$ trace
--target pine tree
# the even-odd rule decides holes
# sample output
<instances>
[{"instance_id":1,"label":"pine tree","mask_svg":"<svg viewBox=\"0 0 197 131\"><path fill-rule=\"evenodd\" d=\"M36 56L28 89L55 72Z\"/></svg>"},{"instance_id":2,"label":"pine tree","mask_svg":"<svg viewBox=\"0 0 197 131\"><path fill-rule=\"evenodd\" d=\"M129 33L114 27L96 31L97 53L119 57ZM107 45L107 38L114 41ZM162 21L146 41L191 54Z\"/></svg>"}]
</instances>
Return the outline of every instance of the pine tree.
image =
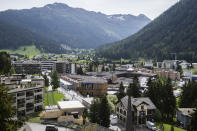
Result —
<instances>
[{"instance_id":1,"label":"pine tree","mask_svg":"<svg viewBox=\"0 0 197 131\"><path fill-rule=\"evenodd\" d=\"M117 96L118 97L118 101L119 101L124 97L126 96L125 89L125 87L124 87L122 82L121 82Z\"/></svg>"},{"instance_id":2,"label":"pine tree","mask_svg":"<svg viewBox=\"0 0 197 131\"><path fill-rule=\"evenodd\" d=\"M4 52L0 52L0 74L8 74L10 72L11 66L11 62L10 55L8 53Z\"/></svg>"},{"instance_id":3,"label":"pine tree","mask_svg":"<svg viewBox=\"0 0 197 131\"><path fill-rule=\"evenodd\" d=\"M140 97L140 87L139 82L137 77L136 75L133 79L133 82L134 83L130 84L131 88L131 96L133 96L135 98Z\"/></svg>"},{"instance_id":4,"label":"pine tree","mask_svg":"<svg viewBox=\"0 0 197 131\"><path fill-rule=\"evenodd\" d=\"M82 75L84 74L83 71L82 67L80 66L81 67L77 68L77 74Z\"/></svg>"},{"instance_id":5,"label":"pine tree","mask_svg":"<svg viewBox=\"0 0 197 131\"><path fill-rule=\"evenodd\" d=\"M60 79L58 75L57 71L54 71L51 76L51 84L53 88L53 90L56 90L59 86L60 88Z\"/></svg>"},{"instance_id":6,"label":"pine tree","mask_svg":"<svg viewBox=\"0 0 197 131\"><path fill-rule=\"evenodd\" d=\"M11 117L14 117L15 113L15 111L13 107L12 108L12 104L13 104L11 100L12 100L12 96L8 94L8 89L5 87L0 85L0 108L1 106L0 111L0 129L3 130L10 131L14 131L18 129L16 128L19 128L23 123L24 122L20 120L16 120Z\"/></svg>"},{"instance_id":7,"label":"pine tree","mask_svg":"<svg viewBox=\"0 0 197 131\"><path fill-rule=\"evenodd\" d=\"M108 128L110 124L110 109L107 98L105 95L102 99L101 97L101 101L99 114L100 118L99 116L100 120L100 125Z\"/></svg>"},{"instance_id":8,"label":"pine tree","mask_svg":"<svg viewBox=\"0 0 197 131\"><path fill-rule=\"evenodd\" d=\"M190 123L188 131L196 131L197 129L197 123L196 125L197 121L197 108L196 108L194 113L192 114L191 123Z\"/></svg>"},{"instance_id":9,"label":"pine tree","mask_svg":"<svg viewBox=\"0 0 197 131\"><path fill-rule=\"evenodd\" d=\"M49 85L49 80L45 74L43 77L45 81L45 86L48 87Z\"/></svg>"},{"instance_id":10,"label":"pine tree","mask_svg":"<svg viewBox=\"0 0 197 131\"><path fill-rule=\"evenodd\" d=\"M134 129L133 120L132 120L134 116L133 117L132 109L133 111L133 106L131 105L131 101L132 89L131 88L133 87L129 86L128 91L127 89L128 101L127 114L126 127L126 131L134 131Z\"/></svg>"},{"instance_id":11,"label":"pine tree","mask_svg":"<svg viewBox=\"0 0 197 131\"><path fill-rule=\"evenodd\" d=\"M89 118L90 116L90 122L95 123L101 124L100 123L100 118L98 117L100 117L99 113L100 107L100 101L98 100L94 100L90 107Z\"/></svg>"},{"instance_id":12,"label":"pine tree","mask_svg":"<svg viewBox=\"0 0 197 131\"><path fill-rule=\"evenodd\" d=\"M56 104L54 96L54 92L59 86L60 88L60 79L58 75L57 71L54 71L51 76L51 83L53 90L52 89L52 94L53 104Z\"/></svg>"},{"instance_id":13,"label":"pine tree","mask_svg":"<svg viewBox=\"0 0 197 131\"><path fill-rule=\"evenodd\" d=\"M83 126L85 124L87 116L88 116L88 110L85 108L82 115L83 121Z\"/></svg>"},{"instance_id":14,"label":"pine tree","mask_svg":"<svg viewBox=\"0 0 197 131\"><path fill-rule=\"evenodd\" d=\"M176 106L176 99L173 94L173 90L172 88L171 81L172 80L168 79L166 85L166 93L167 91L166 96L164 100L164 104L169 106L164 106L166 107L165 110L167 111L165 111L167 115L167 120L169 120L173 121L173 118L175 114Z\"/></svg>"}]
</instances>

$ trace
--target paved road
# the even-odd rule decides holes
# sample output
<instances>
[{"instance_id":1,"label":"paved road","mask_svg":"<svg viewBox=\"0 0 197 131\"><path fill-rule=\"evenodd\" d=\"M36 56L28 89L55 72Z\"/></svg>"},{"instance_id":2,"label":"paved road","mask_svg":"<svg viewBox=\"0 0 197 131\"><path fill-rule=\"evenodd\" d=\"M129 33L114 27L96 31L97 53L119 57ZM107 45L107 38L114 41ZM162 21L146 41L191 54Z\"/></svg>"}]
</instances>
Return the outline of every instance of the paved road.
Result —
<instances>
[{"instance_id":1,"label":"paved road","mask_svg":"<svg viewBox=\"0 0 197 131\"><path fill-rule=\"evenodd\" d=\"M84 97L79 94L76 92L72 90L67 90L62 87L61 87L57 89L59 90L58 91L64 94L66 98L66 99L71 100L76 100L82 102ZM66 82L65 80L61 79L61 81L65 81Z\"/></svg>"},{"instance_id":2,"label":"paved road","mask_svg":"<svg viewBox=\"0 0 197 131\"><path fill-rule=\"evenodd\" d=\"M46 125L44 125L37 123L26 123L27 125L27 127L28 125L31 130L25 130L28 131L45 131L46 127ZM74 131L71 129L60 127L58 127L58 131Z\"/></svg>"}]
</instances>

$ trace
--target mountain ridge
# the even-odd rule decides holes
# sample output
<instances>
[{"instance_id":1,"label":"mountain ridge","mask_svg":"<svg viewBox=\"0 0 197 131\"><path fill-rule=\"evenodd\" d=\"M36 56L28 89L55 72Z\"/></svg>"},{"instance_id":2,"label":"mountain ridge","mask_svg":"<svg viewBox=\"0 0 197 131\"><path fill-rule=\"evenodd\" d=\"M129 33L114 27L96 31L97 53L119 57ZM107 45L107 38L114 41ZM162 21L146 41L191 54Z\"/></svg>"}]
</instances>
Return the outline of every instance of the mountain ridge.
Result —
<instances>
[{"instance_id":1,"label":"mountain ridge","mask_svg":"<svg viewBox=\"0 0 197 131\"><path fill-rule=\"evenodd\" d=\"M121 17L114 19L109 19L108 17L113 15L106 15L100 12L88 11L84 9L80 8L72 8L65 4L61 3L55 3L53 4L49 4L42 7L35 7L30 9L16 10L9 10L0 12L0 19L1 19L19 27L23 27L45 38L57 42L55 43L64 44L70 46L74 48L96 48L97 46L116 41L126 37L134 33L140 29L145 25L151 21L148 17L144 17L129 15L121 15Z\"/></svg>"},{"instance_id":2,"label":"mountain ridge","mask_svg":"<svg viewBox=\"0 0 197 131\"><path fill-rule=\"evenodd\" d=\"M114 43L99 47L97 50L97 56L104 57L114 59L126 58L127 59L135 59L140 58L153 59L159 61L166 59L171 59L173 53L177 54L178 59L184 59L190 61L197 61L197 51L196 53L197 46L197 11L196 13L197 7L197 1L193 0L181 0L158 17L135 34L120 41Z\"/></svg>"}]
</instances>

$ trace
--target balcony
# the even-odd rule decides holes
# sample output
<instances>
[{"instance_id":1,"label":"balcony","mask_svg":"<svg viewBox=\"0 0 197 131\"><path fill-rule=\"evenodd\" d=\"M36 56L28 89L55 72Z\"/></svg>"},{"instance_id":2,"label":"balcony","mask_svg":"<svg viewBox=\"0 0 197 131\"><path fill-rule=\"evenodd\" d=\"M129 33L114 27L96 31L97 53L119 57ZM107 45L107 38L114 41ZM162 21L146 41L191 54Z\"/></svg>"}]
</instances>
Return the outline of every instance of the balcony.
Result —
<instances>
[{"instance_id":1,"label":"balcony","mask_svg":"<svg viewBox=\"0 0 197 131\"><path fill-rule=\"evenodd\" d=\"M22 111L25 110L25 107L18 107L18 111Z\"/></svg>"},{"instance_id":2,"label":"balcony","mask_svg":"<svg viewBox=\"0 0 197 131\"><path fill-rule=\"evenodd\" d=\"M43 91L38 91L40 92L36 92L33 94L38 95L42 95L43 93Z\"/></svg>"}]
</instances>

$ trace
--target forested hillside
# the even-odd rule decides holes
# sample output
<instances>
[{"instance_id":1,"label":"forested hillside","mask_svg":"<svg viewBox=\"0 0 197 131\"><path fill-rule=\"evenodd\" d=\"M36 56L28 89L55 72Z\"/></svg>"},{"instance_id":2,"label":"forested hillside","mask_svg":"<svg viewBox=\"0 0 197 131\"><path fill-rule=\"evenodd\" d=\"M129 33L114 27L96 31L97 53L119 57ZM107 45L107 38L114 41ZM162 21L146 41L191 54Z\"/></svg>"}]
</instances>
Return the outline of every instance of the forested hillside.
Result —
<instances>
[{"instance_id":1,"label":"forested hillside","mask_svg":"<svg viewBox=\"0 0 197 131\"><path fill-rule=\"evenodd\" d=\"M106 45L108 46L103 46L97 49L97 55L103 57L114 59L125 58L133 58L133 59L141 57L143 58L147 58L159 60L168 59L171 55L171 53L176 53L179 59L184 59L190 61L197 61L197 0L180 0L180 1L157 18L134 35L125 39L112 44Z\"/></svg>"},{"instance_id":2,"label":"forested hillside","mask_svg":"<svg viewBox=\"0 0 197 131\"><path fill-rule=\"evenodd\" d=\"M61 46L46 39L41 37L34 33L26 29L19 27L16 26L8 23L9 22L5 22L1 20L0 21L0 49L16 49L22 46L29 45L35 45L39 50L43 52L58 53L67 52Z\"/></svg>"},{"instance_id":3,"label":"forested hillside","mask_svg":"<svg viewBox=\"0 0 197 131\"><path fill-rule=\"evenodd\" d=\"M23 27L41 36L60 44L64 44L74 48L94 48L107 43L116 41L127 37L135 33L150 22L150 19L143 15L136 16L130 15L120 15L122 14L114 15L106 15L99 12L88 11L80 8L73 8L61 3L53 3L55 4L50 4L43 7L37 8L28 9L20 10L9 10L0 12L0 19L10 23L19 27Z\"/></svg>"}]
</instances>

